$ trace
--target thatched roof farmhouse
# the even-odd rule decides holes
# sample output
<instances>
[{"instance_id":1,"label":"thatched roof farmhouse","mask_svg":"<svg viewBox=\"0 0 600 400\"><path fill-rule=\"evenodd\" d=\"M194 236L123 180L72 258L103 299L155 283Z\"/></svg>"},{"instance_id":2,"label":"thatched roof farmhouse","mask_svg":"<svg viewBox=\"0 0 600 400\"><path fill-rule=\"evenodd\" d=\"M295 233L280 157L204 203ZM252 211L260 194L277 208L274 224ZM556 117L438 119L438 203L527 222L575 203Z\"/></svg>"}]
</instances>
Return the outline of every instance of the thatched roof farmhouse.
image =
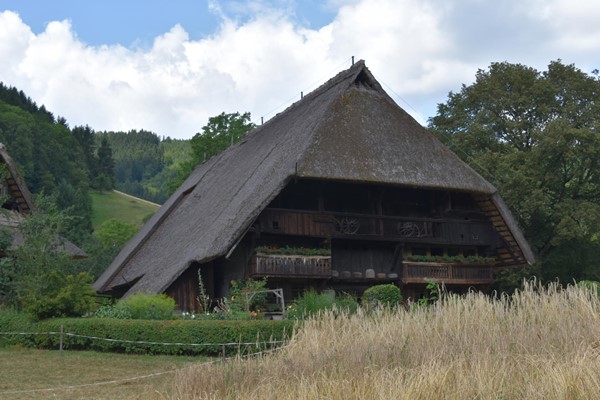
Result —
<instances>
[{"instance_id":1,"label":"thatched roof farmhouse","mask_svg":"<svg viewBox=\"0 0 600 400\"><path fill-rule=\"evenodd\" d=\"M216 296L226 296L229 280L247 277L268 277L270 285L284 288L290 297L308 287L329 288L358 292L377 282L394 282L416 295L428 278L459 286L489 285L495 268L533 263L533 255L514 219L494 187L434 137L391 99L363 63L359 61L247 135L245 139L200 165L125 247L94 285L98 292L127 296L137 292L167 293L175 297L181 309L193 309L199 268L210 292ZM271 256L255 251L258 246L329 249L330 256L294 258L293 254ZM485 256L488 264L456 266L460 256L473 260ZM433 260L433 256L446 257L446 262Z\"/></svg>"}]
</instances>

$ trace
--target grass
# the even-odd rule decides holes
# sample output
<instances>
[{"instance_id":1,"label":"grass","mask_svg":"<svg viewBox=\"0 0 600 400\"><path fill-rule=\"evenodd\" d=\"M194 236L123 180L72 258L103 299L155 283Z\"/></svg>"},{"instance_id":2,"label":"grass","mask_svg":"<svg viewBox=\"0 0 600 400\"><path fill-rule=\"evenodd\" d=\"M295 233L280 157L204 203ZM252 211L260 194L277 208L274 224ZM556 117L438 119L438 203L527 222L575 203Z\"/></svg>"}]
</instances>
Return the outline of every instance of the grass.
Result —
<instances>
[{"instance_id":1,"label":"grass","mask_svg":"<svg viewBox=\"0 0 600 400\"><path fill-rule=\"evenodd\" d=\"M199 357L165 356L143 356L86 352L65 351L61 354L57 351L25 349L21 348L0 349L0 399L45 399L50 398L73 399L166 399L172 394L174 370L186 367L205 360ZM151 374L166 371L171 372L156 376L114 384L94 385L89 384ZM22 393L5 393L11 391L43 389L57 388L57 390ZM80 388L72 389L59 389L61 386L89 385Z\"/></svg>"},{"instance_id":2,"label":"grass","mask_svg":"<svg viewBox=\"0 0 600 400\"><path fill-rule=\"evenodd\" d=\"M140 228L148 217L158 210L158 207L137 199L129 197L113 192L104 192L92 191L92 207L93 213L92 218L92 222L94 229L100 226L106 219L114 218L123 222L128 223Z\"/></svg>"},{"instance_id":3,"label":"grass","mask_svg":"<svg viewBox=\"0 0 600 400\"><path fill-rule=\"evenodd\" d=\"M569 287L562 291L556 284L543 288L529 283L524 290L511 297L492 299L476 292L463 297L444 295L434 306L367 315L360 311L355 315L340 317L330 313L306 322L287 347L279 352L257 359L232 361L225 364L201 365L177 372L172 398L181 399L431 399L600 399L600 300L594 293L582 287Z\"/></svg>"}]
</instances>

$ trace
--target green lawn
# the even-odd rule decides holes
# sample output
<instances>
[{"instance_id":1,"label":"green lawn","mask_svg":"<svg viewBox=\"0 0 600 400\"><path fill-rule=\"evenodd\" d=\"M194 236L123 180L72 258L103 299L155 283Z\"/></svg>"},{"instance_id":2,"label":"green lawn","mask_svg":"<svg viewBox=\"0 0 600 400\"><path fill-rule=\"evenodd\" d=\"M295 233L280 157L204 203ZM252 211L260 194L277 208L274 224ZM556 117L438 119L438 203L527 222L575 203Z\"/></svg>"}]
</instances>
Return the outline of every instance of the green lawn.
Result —
<instances>
[{"instance_id":1,"label":"green lawn","mask_svg":"<svg viewBox=\"0 0 600 400\"><path fill-rule=\"evenodd\" d=\"M95 229L99 226L106 220L112 218L134 225L139 229L148 217L158 210L158 206L152 204L139 199L128 197L115 192L102 192L92 191L92 207L93 213L92 222Z\"/></svg>"},{"instance_id":2,"label":"green lawn","mask_svg":"<svg viewBox=\"0 0 600 400\"><path fill-rule=\"evenodd\" d=\"M71 399L164 399L170 397L173 388L172 384L176 370L207 360L201 357L134 355L114 354L83 351L65 351L61 353L55 350L41 350L18 348L0 348L0 399L46 399L50 398ZM124 380L128 378L147 376L155 373L159 375L138 379ZM109 384L97 384L110 381L117 381ZM80 386L73 388L65 388L68 386Z\"/></svg>"}]
</instances>

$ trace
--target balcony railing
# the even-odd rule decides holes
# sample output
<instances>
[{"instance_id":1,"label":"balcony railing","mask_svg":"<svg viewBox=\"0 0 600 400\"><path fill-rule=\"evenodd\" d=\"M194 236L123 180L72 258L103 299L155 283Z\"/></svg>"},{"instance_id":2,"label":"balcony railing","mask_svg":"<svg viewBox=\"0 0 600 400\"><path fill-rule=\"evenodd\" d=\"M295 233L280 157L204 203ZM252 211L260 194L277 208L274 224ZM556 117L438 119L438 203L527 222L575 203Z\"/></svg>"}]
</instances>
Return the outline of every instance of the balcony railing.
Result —
<instances>
[{"instance_id":1,"label":"balcony railing","mask_svg":"<svg viewBox=\"0 0 600 400\"><path fill-rule=\"evenodd\" d=\"M322 279L331 278L331 256L314 256L282 255L257 254L253 258L250 274L251 276L260 277L302 278L311 278Z\"/></svg>"},{"instance_id":2,"label":"balcony railing","mask_svg":"<svg viewBox=\"0 0 600 400\"><path fill-rule=\"evenodd\" d=\"M345 238L387 238L395 240L401 239L413 242L442 243L477 245L489 244L493 242L496 237L491 224L486 221L447 220L436 218L421 218L329 212L323 212L299 210L275 209L265 209L259 219L259 228L263 232L301 236Z\"/></svg>"},{"instance_id":3,"label":"balcony railing","mask_svg":"<svg viewBox=\"0 0 600 400\"><path fill-rule=\"evenodd\" d=\"M445 263L423 262L407 262L406 260L403 264L403 270L402 279L403 283L425 283L429 280L447 284L488 284L493 282L493 270L491 265L471 264L463 264L459 263L453 264Z\"/></svg>"},{"instance_id":4,"label":"balcony railing","mask_svg":"<svg viewBox=\"0 0 600 400\"><path fill-rule=\"evenodd\" d=\"M272 255L259 253L253 256L250 272L250 276L257 277L317 279L332 279L331 257L327 256ZM493 282L493 269L491 265L451 263L419 262L403 261L402 283L406 284L417 283L426 283L431 280L447 284L488 284ZM353 276L340 276L334 278L339 279L358 279ZM369 279L361 274L361 279L370 280L375 278Z\"/></svg>"}]
</instances>

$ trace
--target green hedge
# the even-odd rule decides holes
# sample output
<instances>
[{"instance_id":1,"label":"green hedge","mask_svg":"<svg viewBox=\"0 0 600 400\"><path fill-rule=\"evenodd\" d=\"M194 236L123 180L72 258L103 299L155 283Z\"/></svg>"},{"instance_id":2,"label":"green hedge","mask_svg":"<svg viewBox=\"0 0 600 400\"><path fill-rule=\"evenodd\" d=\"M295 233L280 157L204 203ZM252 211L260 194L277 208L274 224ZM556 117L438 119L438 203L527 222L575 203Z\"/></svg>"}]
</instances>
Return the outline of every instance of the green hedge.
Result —
<instances>
[{"instance_id":1,"label":"green hedge","mask_svg":"<svg viewBox=\"0 0 600 400\"><path fill-rule=\"evenodd\" d=\"M284 340L290 337L294 327L294 321L186 321L178 320L162 321L140 320L125 320L101 318L61 318L41 321L33 325L29 323L19 327L14 323L10 326L0 325L0 331L41 332L59 332L62 325L65 332L79 335L124 340L169 343L252 343ZM186 354L221 355L224 348L220 345L200 346L191 346L148 344L113 342L82 337L74 337L63 335L63 349L146 354ZM55 349L59 347L60 335L40 335L17 336L9 339L13 344L17 341L25 346ZM263 344L255 345L229 346L225 347L226 354L231 355L240 353L245 354L267 349L273 346Z\"/></svg>"},{"instance_id":2,"label":"green hedge","mask_svg":"<svg viewBox=\"0 0 600 400\"><path fill-rule=\"evenodd\" d=\"M32 332L36 331L36 325L32 317L28 314L23 313L10 310L4 310L0 309L0 332L4 333L7 332ZM29 346L33 344L32 336L14 335L0 335L0 346L5 345L22 345Z\"/></svg>"}]
</instances>

